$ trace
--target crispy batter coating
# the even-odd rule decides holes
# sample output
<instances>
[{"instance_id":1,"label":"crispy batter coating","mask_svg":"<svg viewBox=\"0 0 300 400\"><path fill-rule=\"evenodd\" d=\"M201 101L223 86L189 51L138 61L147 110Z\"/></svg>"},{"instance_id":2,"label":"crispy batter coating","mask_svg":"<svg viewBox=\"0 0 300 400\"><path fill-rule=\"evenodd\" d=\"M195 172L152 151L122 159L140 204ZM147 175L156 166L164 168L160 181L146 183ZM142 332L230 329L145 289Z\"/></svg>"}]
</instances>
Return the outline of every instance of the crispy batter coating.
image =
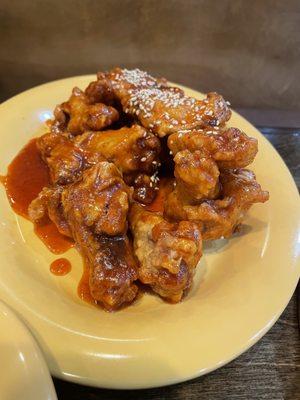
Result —
<instances>
[{"instance_id":1,"label":"crispy batter coating","mask_svg":"<svg viewBox=\"0 0 300 400\"><path fill-rule=\"evenodd\" d=\"M85 155L83 151L71 141L68 141L64 143L60 143L52 149L50 156L47 159L47 163L49 167L51 181L55 184L65 185L74 181L80 177L86 165Z\"/></svg>"},{"instance_id":2,"label":"crispy batter coating","mask_svg":"<svg viewBox=\"0 0 300 400\"><path fill-rule=\"evenodd\" d=\"M127 183L135 188L134 197L145 204L149 204L155 196L155 183L157 171L159 164L159 156L161 148L159 139L152 133L147 131L139 125L134 125L131 127L125 127L118 130L110 130L103 132L87 132L74 138L71 138L63 134L51 132L47 133L38 139L37 144L43 158L49 167L51 180L53 184L63 185L74 182L81 176L82 172L98 162L106 160L114 163L123 174Z\"/></svg>"},{"instance_id":3,"label":"crispy batter coating","mask_svg":"<svg viewBox=\"0 0 300 400\"><path fill-rule=\"evenodd\" d=\"M185 203L177 189L172 192L167 199L165 206L165 215L171 219L176 220L188 220L197 223L201 229L204 240L210 240L224 237L229 238L241 222L247 210L255 203L268 201L269 195L267 191L263 191L257 182L252 171L244 169L234 169L232 170L225 170L221 172L220 179L222 190L218 199L214 200L206 200L197 205L192 205Z\"/></svg>"},{"instance_id":4,"label":"crispy batter coating","mask_svg":"<svg viewBox=\"0 0 300 400\"><path fill-rule=\"evenodd\" d=\"M202 243L201 242L201 236L196 224L186 221L178 223L168 223L160 214L147 211L137 204L133 204L130 213L130 222L131 228L134 238L134 250L140 264L138 272L140 280L145 284L149 284L154 291L164 298L172 302L178 302L191 285L195 268L201 256Z\"/></svg>"},{"instance_id":5,"label":"crispy batter coating","mask_svg":"<svg viewBox=\"0 0 300 400\"><path fill-rule=\"evenodd\" d=\"M129 203L129 190L122 179L120 173L113 163L101 162L84 172L82 180L65 187L62 194L62 202L64 213L75 241L78 246L86 264L90 270L90 291L95 300L102 303L109 311L133 300L137 292L137 286L133 283L137 278L137 268L126 233L127 229L127 215Z\"/></svg>"},{"instance_id":6,"label":"crispy batter coating","mask_svg":"<svg viewBox=\"0 0 300 400\"><path fill-rule=\"evenodd\" d=\"M99 73L97 77L97 81L95 81L91 82L85 90L84 93L88 99L91 104L98 103L103 103L107 105L114 105L115 101L115 98L111 83L106 79L105 78L104 74L100 73Z\"/></svg>"},{"instance_id":7,"label":"crispy batter coating","mask_svg":"<svg viewBox=\"0 0 300 400\"><path fill-rule=\"evenodd\" d=\"M109 126L119 118L119 112L114 108L102 103L98 103L92 104L91 102L94 98L89 98L78 88L74 88L71 96L68 101L57 106L54 112L54 119L52 122L52 132L62 132L67 131L73 135L77 135L89 130L99 131Z\"/></svg>"},{"instance_id":8,"label":"crispy batter coating","mask_svg":"<svg viewBox=\"0 0 300 400\"><path fill-rule=\"evenodd\" d=\"M152 174L157 169L156 165L158 160L158 156L160 152L160 142L158 138L137 124L130 127L125 127L118 130L110 130L103 132L88 132L75 138L74 143L83 150L88 158L94 154L100 153L109 161L113 162L119 168L122 173L126 174L138 171Z\"/></svg>"},{"instance_id":9,"label":"crispy batter coating","mask_svg":"<svg viewBox=\"0 0 300 400\"><path fill-rule=\"evenodd\" d=\"M174 158L175 166L174 173L177 183L177 190L181 191L183 196L186 196L192 202L193 200L198 201L203 199L216 198L219 192L219 170L214 160L204 152L198 150L192 153L188 150L179 151Z\"/></svg>"},{"instance_id":10,"label":"crispy batter coating","mask_svg":"<svg viewBox=\"0 0 300 400\"><path fill-rule=\"evenodd\" d=\"M119 171L114 164L104 161L97 164L84 172L81 180L66 188L66 193L68 193L68 204L75 207L76 217L86 226L90 228L97 234L111 235L112 236L124 233L127 229L127 215L130 190L125 184ZM64 210L68 213L67 205L64 201L65 195L63 191L63 196Z\"/></svg>"},{"instance_id":11,"label":"crispy batter coating","mask_svg":"<svg viewBox=\"0 0 300 400\"><path fill-rule=\"evenodd\" d=\"M97 74L100 88L109 86L112 89L116 99L120 101L125 112L135 117L145 128L150 129L160 137L182 130L190 130L198 127L213 126L221 126L230 118L231 112L228 106L222 97L216 93L209 93L204 100L199 100L186 96L182 90L176 87L169 87L165 79L156 79L144 72L137 69L131 70L116 68L110 72Z\"/></svg>"},{"instance_id":12,"label":"crispy batter coating","mask_svg":"<svg viewBox=\"0 0 300 400\"><path fill-rule=\"evenodd\" d=\"M33 222L37 223L41 222L49 217L52 222L56 225L60 233L66 236L72 237L69 227L68 223L66 220L62 206L61 199L63 188L62 186L57 185L50 187L44 187L39 194L37 198L32 201L28 209L29 217Z\"/></svg>"},{"instance_id":13,"label":"crispy batter coating","mask_svg":"<svg viewBox=\"0 0 300 400\"><path fill-rule=\"evenodd\" d=\"M175 156L178 152L187 149L192 152L199 150L203 151L204 150L215 160L221 169L236 168L243 168L249 165L254 159L258 151L257 140L248 136L237 128L230 128L225 130L213 129L194 130L194 131L183 133L176 133L168 137L168 146Z\"/></svg>"}]
</instances>

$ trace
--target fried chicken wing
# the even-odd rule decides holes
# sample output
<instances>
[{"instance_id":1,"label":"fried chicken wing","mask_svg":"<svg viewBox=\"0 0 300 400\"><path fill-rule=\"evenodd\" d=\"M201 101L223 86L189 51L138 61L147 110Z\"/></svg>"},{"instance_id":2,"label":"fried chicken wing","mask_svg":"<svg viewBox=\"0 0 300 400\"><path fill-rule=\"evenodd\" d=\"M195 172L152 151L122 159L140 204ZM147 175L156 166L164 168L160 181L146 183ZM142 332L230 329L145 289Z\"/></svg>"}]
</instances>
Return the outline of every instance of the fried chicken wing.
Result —
<instances>
[{"instance_id":1,"label":"fried chicken wing","mask_svg":"<svg viewBox=\"0 0 300 400\"><path fill-rule=\"evenodd\" d=\"M188 150L184 150L179 152L178 152L174 158L175 166L174 173L177 183L177 190L181 191L182 195L190 199L190 201L198 201L203 199L216 198L219 192L219 170L214 160L204 152L198 150L192 153Z\"/></svg>"},{"instance_id":2,"label":"fried chicken wing","mask_svg":"<svg viewBox=\"0 0 300 400\"><path fill-rule=\"evenodd\" d=\"M89 282L91 294L96 301L100 302L108 309L115 309L126 303L131 302L137 294L137 286L133 283L137 278L137 266L126 234L127 230L127 216L130 191L123 181L119 171L114 164L107 162L101 162L84 172L82 180L66 186L62 194L62 204L64 212L74 239L79 248L84 260L90 271L90 278Z\"/></svg>"},{"instance_id":3,"label":"fried chicken wing","mask_svg":"<svg viewBox=\"0 0 300 400\"><path fill-rule=\"evenodd\" d=\"M86 153L86 159L95 154L101 154L109 161L113 162L120 170L123 174L127 174L138 171L152 174L157 168L158 158L160 151L160 142L158 138L150 132L138 125L134 125L131 127L125 127L118 130L108 130L104 132L88 132L77 137L73 142Z\"/></svg>"},{"instance_id":4,"label":"fried chicken wing","mask_svg":"<svg viewBox=\"0 0 300 400\"><path fill-rule=\"evenodd\" d=\"M124 112L133 116L146 128L151 130L160 137L182 130L190 130L198 127L223 125L230 117L231 113L228 106L222 97L216 93L209 93L204 100L199 100L186 96L182 90L176 87L169 87L165 79L156 79L145 72L138 69L130 70L117 68L109 72L98 74L99 93L101 93L102 87L110 87L114 94L117 100L121 102ZM93 87L96 88L98 84L94 83Z\"/></svg>"},{"instance_id":5,"label":"fried chicken wing","mask_svg":"<svg viewBox=\"0 0 300 400\"><path fill-rule=\"evenodd\" d=\"M168 223L160 214L147 211L137 204L133 204L130 213L130 222L131 228L134 238L134 250L140 264L138 271L139 279L144 283L150 285L152 289L162 297L174 303L180 301L182 297L191 285L195 268L201 256L201 236L196 224L186 221L175 223Z\"/></svg>"},{"instance_id":6,"label":"fried chicken wing","mask_svg":"<svg viewBox=\"0 0 300 400\"><path fill-rule=\"evenodd\" d=\"M113 106L116 99L110 81L106 79L103 73L98 73L97 80L90 83L84 92L85 95L88 99L90 103L103 103L107 105Z\"/></svg>"},{"instance_id":7,"label":"fried chicken wing","mask_svg":"<svg viewBox=\"0 0 300 400\"><path fill-rule=\"evenodd\" d=\"M247 210L255 203L268 201L269 195L267 191L263 191L257 182L252 171L244 169L234 169L232 170L225 170L220 173L220 181L222 190L217 200L206 200L197 205L193 205L185 203L177 189L172 192L167 199L165 206L165 215L171 219L176 220L188 220L197 223L201 229L203 239L208 240L217 239L223 237L230 237L241 222Z\"/></svg>"},{"instance_id":8,"label":"fried chicken wing","mask_svg":"<svg viewBox=\"0 0 300 400\"><path fill-rule=\"evenodd\" d=\"M78 178L82 173L86 166L86 160L84 152L74 142L70 136L66 133L59 133L51 131L43 135L37 139L37 146L43 159L49 168L51 182L55 185L64 185L72 182Z\"/></svg>"},{"instance_id":9,"label":"fried chicken wing","mask_svg":"<svg viewBox=\"0 0 300 400\"><path fill-rule=\"evenodd\" d=\"M68 131L73 135L77 135L89 130L99 131L109 126L119 118L119 114L116 109L103 103L98 103L92 104L91 101L95 99L91 96L89 99L79 88L74 88L71 96L69 100L56 107L54 114L54 119L52 122L52 132L61 132Z\"/></svg>"},{"instance_id":10,"label":"fried chicken wing","mask_svg":"<svg viewBox=\"0 0 300 400\"><path fill-rule=\"evenodd\" d=\"M56 185L51 187L44 187L36 199L33 200L29 206L28 210L28 214L31 221L35 223L40 223L48 218L55 224L59 232L65 236L72 237L69 227L68 223L65 218L63 209L61 201L63 186Z\"/></svg>"},{"instance_id":11,"label":"fried chicken wing","mask_svg":"<svg viewBox=\"0 0 300 400\"><path fill-rule=\"evenodd\" d=\"M87 132L72 139L65 135L49 132L38 139L38 146L43 158L49 167L51 180L53 184L65 185L78 179L84 170L89 168L97 162L107 160L114 163L122 173L126 182L135 188L134 197L143 203L147 204L152 201L156 194L155 185L157 170L159 166L160 142L155 135L138 125L134 125L131 127L125 127L118 130L110 130L103 132Z\"/></svg>"},{"instance_id":12,"label":"fried chicken wing","mask_svg":"<svg viewBox=\"0 0 300 400\"><path fill-rule=\"evenodd\" d=\"M189 151L193 152L197 150L206 151L217 163L220 169L237 168L243 168L250 164L254 159L258 150L256 139L248 136L237 128L230 128L222 131L218 129L208 129L196 130L184 133L175 133L168 137L168 146L175 156L180 151L188 149Z\"/></svg>"},{"instance_id":13,"label":"fried chicken wing","mask_svg":"<svg viewBox=\"0 0 300 400\"><path fill-rule=\"evenodd\" d=\"M82 178L79 182L67 187L66 191L68 194L68 204L75 207L76 217L86 226L90 228L97 234L103 234L112 236L122 234L127 231L127 215L130 190L124 182L120 173L114 164L104 161L97 164L84 172ZM62 193L64 209L68 215L68 209L66 203L64 202L65 192Z\"/></svg>"}]
</instances>

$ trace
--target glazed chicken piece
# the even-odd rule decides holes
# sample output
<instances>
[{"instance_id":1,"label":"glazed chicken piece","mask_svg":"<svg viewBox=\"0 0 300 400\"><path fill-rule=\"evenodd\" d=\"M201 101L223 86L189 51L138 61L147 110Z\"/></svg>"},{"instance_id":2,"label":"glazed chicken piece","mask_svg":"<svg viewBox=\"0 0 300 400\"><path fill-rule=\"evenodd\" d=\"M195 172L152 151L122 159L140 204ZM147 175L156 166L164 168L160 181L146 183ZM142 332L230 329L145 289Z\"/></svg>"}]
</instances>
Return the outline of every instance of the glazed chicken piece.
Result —
<instances>
[{"instance_id":1,"label":"glazed chicken piece","mask_svg":"<svg viewBox=\"0 0 300 400\"><path fill-rule=\"evenodd\" d=\"M44 161L48 165L52 184L57 185L65 185L73 182L81 176L83 171L96 163L100 161L105 161L105 159L100 153L94 154L88 159L83 149L82 149L77 145L72 136L71 137L66 133L58 133L51 131L37 139L37 146Z\"/></svg>"},{"instance_id":2,"label":"glazed chicken piece","mask_svg":"<svg viewBox=\"0 0 300 400\"><path fill-rule=\"evenodd\" d=\"M197 224L201 230L203 239L208 240L230 237L241 222L248 209L255 203L268 201L269 195L267 191L263 191L257 182L252 171L244 169L223 170L220 175L220 183L222 189L219 196L216 200L206 200L197 205L193 205L186 202L177 188L169 195L165 204L165 215L172 220L185 220L192 221Z\"/></svg>"},{"instance_id":3,"label":"glazed chicken piece","mask_svg":"<svg viewBox=\"0 0 300 400\"><path fill-rule=\"evenodd\" d=\"M89 168L97 162L107 160L114 163L119 169L123 173L126 183L135 187L134 198L146 204L150 203L155 196L156 178L155 178L159 165L160 141L155 135L138 125L134 125L130 128L126 127L118 130L108 130L104 132L87 132L73 139L68 137L67 135L50 132L44 135L38 139L37 144L43 158L49 167L51 180L53 184L64 185L73 182L79 178L84 170Z\"/></svg>"},{"instance_id":4,"label":"glazed chicken piece","mask_svg":"<svg viewBox=\"0 0 300 400\"><path fill-rule=\"evenodd\" d=\"M223 130L208 128L184 133L175 133L168 137L168 147L174 155L183 150L188 150L191 152L198 150L205 150L216 162L219 168L223 169L234 168L243 168L249 165L254 159L258 150L257 140L248 136L237 128L231 128Z\"/></svg>"},{"instance_id":5,"label":"glazed chicken piece","mask_svg":"<svg viewBox=\"0 0 300 400\"><path fill-rule=\"evenodd\" d=\"M152 202L156 194L157 172L159 166L160 142L158 138L150 132L148 132L142 127L134 124L131 128L125 127L115 131L95 132L88 132L76 138L75 143L84 151L86 159L90 164L94 157L98 158L99 154L103 155L107 160L113 162L123 174L125 182L129 185L135 188L133 195L134 199L144 204L148 204Z\"/></svg>"},{"instance_id":6,"label":"glazed chicken piece","mask_svg":"<svg viewBox=\"0 0 300 400\"><path fill-rule=\"evenodd\" d=\"M53 183L58 184L64 185L72 182L78 179L87 165L84 152L77 146L71 141L63 144L57 145L52 151L50 157L46 160L49 167L51 180ZM98 160L100 159L98 156Z\"/></svg>"},{"instance_id":7,"label":"glazed chicken piece","mask_svg":"<svg viewBox=\"0 0 300 400\"><path fill-rule=\"evenodd\" d=\"M134 125L131 127L125 127L118 130L108 130L104 132L88 132L75 138L74 144L84 151L87 159L99 153L109 161L114 163L123 174L129 174L138 171L152 174L157 168L158 158L160 151L160 142L158 138L150 132L148 132L142 127L138 125Z\"/></svg>"},{"instance_id":8,"label":"glazed chicken piece","mask_svg":"<svg viewBox=\"0 0 300 400\"><path fill-rule=\"evenodd\" d=\"M96 301L101 303L104 307L110 310L116 309L125 303L131 302L137 294L137 286L133 283L137 278L137 266L127 236L127 215L129 204L130 190L125 184L120 173L113 163L101 162L84 172L81 180L66 186L62 193L62 203L64 214L69 225L70 230L84 260L90 271L90 278L89 282L91 294Z\"/></svg>"},{"instance_id":9,"label":"glazed chicken piece","mask_svg":"<svg viewBox=\"0 0 300 400\"><path fill-rule=\"evenodd\" d=\"M28 210L28 214L31 221L35 223L40 223L49 218L56 226L59 232L65 236L72 237L69 227L68 223L65 217L61 201L63 186L56 185L51 187L44 187L36 199L33 200L29 206Z\"/></svg>"},{"instance_id":10,"label":"glazed chicken piece","mask_svg":"<svg viewBox=\"0 0 300 400\"><path fill-rule=\"evenodd\" d=\"M219 192L220 187L219 182L219 170L214 160L205 152L198 150L192 153L188 150L184 150L179 152L178 152L174 158L175 167L174 172L176 179L177 190L180 191L182 196L186 198L190 203L204 199L216 198Z\"/></svg>"},{"instance_id":11,"label":"glazed chicken piece","mask_svg":"<svg viewBox=\"0 0 300 400\"><path fill-rule=\"evenodd\" d=\"M57 106L54 111L54 120L50 122L52 132L63 132L67 131L73 135L77 135L89 130L99 131L111 125L111 124L119 119L119 112L114 108L101 102L92 104L94 99L87 97L80 89L75 87L72 92L72 94L68 101Z\"/></svg>"},{"instance_id":12,"label":"glazed chicken piece","mask_svg":"<svg viewBox=\"0 0 300 400\"><path fill-rule=\"evenodd\" d=\"M174 303L180 301L184 294L191 286L195 268L200 259L202 252L202 248L201 235L196 224L186 221L175 223L170 223L164 220L161 214L147 211L142 207L137 204L133 204L130 213L130 225L134 240L134 246L135 254L139 261L140 265L138 271L139 278L142 283L150 285L154 292L158 293L162 297Z\"/></svg>"},{"instance_id":13,"label":"glazed chicken piece","mask_svg":"<svg viewBox=\"0 0 300 400\"><path fill-rule=\"evenodd\" d=\"M209 93L204 100L198 100L184 95L183 91L176 87L169 87L165 79L156 79L144 72L137 69L131 70L116 68L109 72L98 74L98 80L92 84L93 92L93 96L97 97L95 94L97 86L100 94L103 90L113 92L116 100L120 102L125 113L134 116L145 128L150 129L160 137L183 130L190 130L198 127L213 126L221 126L230 118L231 112L223 98L216 93Z\"/></svg>"}]
</instances>

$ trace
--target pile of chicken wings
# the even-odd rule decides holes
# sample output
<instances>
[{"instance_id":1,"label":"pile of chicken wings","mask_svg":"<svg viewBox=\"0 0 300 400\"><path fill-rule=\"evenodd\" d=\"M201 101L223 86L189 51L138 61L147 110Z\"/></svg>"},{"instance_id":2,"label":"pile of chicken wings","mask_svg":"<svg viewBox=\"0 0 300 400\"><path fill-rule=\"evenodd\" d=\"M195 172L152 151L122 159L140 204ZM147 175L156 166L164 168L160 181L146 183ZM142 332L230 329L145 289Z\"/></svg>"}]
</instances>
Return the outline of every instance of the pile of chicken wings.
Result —
<instances>
[{"instance_id":1,"label":"pile of chicken wings","mask_svg":"<svg viewBox=\"0 0 300 400\"><path fill-rule=\"evenodd\" d=\"M98 73L96 81L90 83L84 91L74 87L69 100L57 106L54 111L54 119L48 122L49 131L38 139L37 143L41 156L50 169L51 185L44 188L29 207L29 216L36 223L46 215L55 223L61 233L74 239L89 271L89 284L92 297L108 310L114 310L133 301L138 291L138 281L150 286L161 297L173 303L180 301L191 285L195 269L202 254L202 241L230 237L240 224L245 213L253 203L268 201L268 192L262 190L256 181L254 173L244 168L252 162L257 152L257 140L249 137L243 132L227 125L232 113L227 103L218 93L209 93L203 101L189 97L179 88L169 86L165 79L156 79L143 71L116 68L108 72ZM162 209L155 212L149 207L158 195L162 178L169 183Z\"/></svg>"}]
</instances>

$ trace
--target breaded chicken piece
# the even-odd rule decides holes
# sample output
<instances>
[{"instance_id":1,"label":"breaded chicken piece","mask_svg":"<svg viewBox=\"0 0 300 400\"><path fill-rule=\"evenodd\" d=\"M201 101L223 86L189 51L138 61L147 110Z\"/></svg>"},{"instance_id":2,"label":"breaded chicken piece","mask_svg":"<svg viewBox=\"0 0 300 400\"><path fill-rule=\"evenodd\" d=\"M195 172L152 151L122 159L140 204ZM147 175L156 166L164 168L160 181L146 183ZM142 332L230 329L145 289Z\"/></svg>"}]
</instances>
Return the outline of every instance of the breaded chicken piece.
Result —
<instances>
[{"instance_id":1,"label":"breaded chicken piece","mask_svg":"<svg viewBox=\"0 0 300 400\"><path fill-rule=\"evenodd\" d=\"M254 203L264 202L268 200L269 196L268 192L262 190L260 185L258 184L252 171L244 169L235 169L231 170L225 170L220 173L220 182L222 189L218 198L214 200L206 200L197 205L188 204L182 196L180 192L176 189L169 195L165 204L165 215L172 220L178 221L183 220L192 221L197 224L201 230L203 239L206 240L218 239L224 237L228 238L232 235L237 227L242 221L245 214Z\"/></svg>"},{"instance_id":2,"label":"breaded chicken piece","mask_svg":"<svg viewBox=\"0 0 300 400\"><path fill-rule=\"evenodd\" d=\"M174 170L174 174L176 178L177 190L181 191L182 195L188 198L190 202L197 201L204 199L216 198L219 192L219 170L214 160L204 152L198 150L192 153L188 150L179 151L174 158L175 167Z\"/></svg>"},{"instance_id":3,"label":"breaded chicken piece","mask_svg":"<svg viewBox=\"0 0 300 400\"><path fill-rule=\"evenodd\" d=\"M118 130L108 130L104 132L87 132L75 138L74 144L84 151L86 159L96 154L100 154L109 161L114 163L123 174L127 174L138 171L152 174L157 168L158 158L160 151L160 142L158 138L150 132L148 132L142 127L138 125L134 125L131 127L125 127Z\"/></svg>"},{"instance_id":4,"label":"breaded chicken piece","mask_svg":"<svg viewBox=\"0 0 300 400\"><path fill-rule=\"evenodd\" d=\"M100 162L83 173L82 180L66 186L62 193L62 203L64 214L70 228L71 233L90 272L89 282L91 295L106 308L110 310L116 309L125 303L131 302L137 294L137 288L134 282L137 278L137 267L127 235L127 215L129 204L130 191L123 181L119 171L111 162Z\"/></svg>"},{"instance_id":5,"label":"breaded chicken piece","mask_svg":"<svg viewBox=\"0 0 300 400\"><path fill-rule=\"evenodd\" d=\"M44 187L37 197L33 200L29 206L28 210L28 214L31 221L35 223L39 223L45 220L49 217L51 221L55 224L59 232L65 236L72 237L69 227L68 223L65 217L61 201L63 186L56 185L49 187Z\"/></svg>"},{"instance_id":6,"label":"breaded chicken piece","mask_svg":"<svg viewBox=\"0 0 300 400\"><path fill-rule=\"evenodd\" d=\"M64 185L76 181L84 171L94 165L98 162L106 160L114 163L123 175L127 183L135 188L134 195L135 199L145 204L149 204L154 198L156 194L156 177L159 164L159 157L161 149L159 139L152 133L147 131L142 127L138 125L134 125L131 127L125 127L118 130L108 130L104 132L87 132L74 138L70 137L66 134L50 132L45 134L37 140L37 145L44 160L49 167L50 175L52 183L56 185Z\"/></svg>"},{"instance_id":7,"label":"breaded chicken piece","mask_svg":"<svg viewBox=\"0 0 300 400\"><path fill-rule=\"evenodd\" d=\"M98 74L98 81L93 84L93 98L98 97L95 93L98 85L100 94L106 87L113 92L116 99L120 102L125 113L133 116L146 128L151 130L160 137L183 130L190 130L198 127L213 126L222 126L231 117L231 112L223 97L215 93L209 93L204 100L198 100L194 98L186 96L182 90L176 87L169 87L165 79L156 79L144 72L137 69L131 70L116 68L108 72Z\"/></svg>"},{"instance_id":8,"label":"breaded chicken piece","mask_svg":"<svg viewBox=\"0 0 300 400\"><path fill-rule=\"evenodd\" d=\"M138 271L139 279L145 284L150 285L154 292L158 293L162 297L174 303L180 301L182 297L192 284L192 280L196 266L200 259L202 252L202 248L201 235L196 224L186 221L178 223L170 223L165 220L161 214L147 211L142 207L137 204L133 204L129 216L131 229L134 239L134 248L135 254L140 263Z\"/></svg>"},{"instance_id":9,"label":"breaded chicken piece","mask_svg":"<svg viewBox=\"0 0 300 400\"><path fill-rule=\"evenodd\" d=\"M168 137L168 147L175 156L179 151L186 150L193 152L197 150L201 151L205 150L216 162L219 168L223 169L234 168L243 168L249 165L254 159L258 150L258 144L256 139L248 136L243 132L236 128L223 129L225 130L207 128L184 133L176 133Z\"/></svg>"},{"instance_id":10,"label":"breaded chicken piece","mask_svg":"<svg viewBox=\"0 0 300 400\"><path fill-rule=\"evenodd\" d=\"M54 111L54 120L50 122L52 131L55 132L63 132L67 131L73 135L77 135L89 130L99 131L111 125L111 124L119 119L119 114L116 109L103 103L92 103L92 100L85 95L80 89L75 87L72 92L72 94L68 101L57 106Z\"/></svg>"}]
</instances>

